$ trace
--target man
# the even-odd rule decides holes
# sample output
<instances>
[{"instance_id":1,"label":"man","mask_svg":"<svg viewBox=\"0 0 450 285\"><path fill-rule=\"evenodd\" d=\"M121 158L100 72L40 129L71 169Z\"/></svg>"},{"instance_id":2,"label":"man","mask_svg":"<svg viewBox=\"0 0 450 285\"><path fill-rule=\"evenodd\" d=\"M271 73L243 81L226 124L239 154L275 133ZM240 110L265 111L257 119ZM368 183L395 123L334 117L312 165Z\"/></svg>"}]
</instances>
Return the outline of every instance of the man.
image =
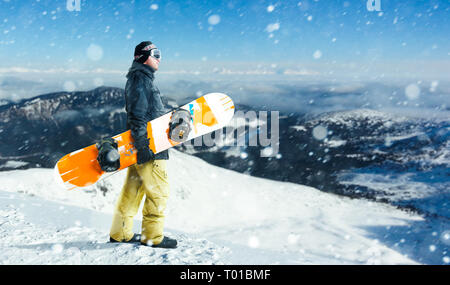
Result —
<instances>
[{"instance_id":1,"label":"man","mask_svg":"<svg viewBox=\"0 0 450 285\"><path fill-rule=\"evenodd\" d=\"M166 113L159 90L153 85L154 74L158 69L161 58L161 53L151 41L145 41L136 46L132 65L127 75L127 82L125 88L125 95L127 118L127 128L131 130L131 134L134 140L134 145L137 150L137 164L133 165L128 168L127 176L116 206L110 233L110 242L139 242L144 245L149 245L153 247L176 248L177 241L163 235L164 217L164 212L169 193L169 187L166 169L168 157L168 149L155 155L149 147L149 140L147 134L147 122ZM133 234L133 218L137 213L141 200L145 194L145 200L143 210L142 230L141 235Z\"/></svg>"}]
</instances>

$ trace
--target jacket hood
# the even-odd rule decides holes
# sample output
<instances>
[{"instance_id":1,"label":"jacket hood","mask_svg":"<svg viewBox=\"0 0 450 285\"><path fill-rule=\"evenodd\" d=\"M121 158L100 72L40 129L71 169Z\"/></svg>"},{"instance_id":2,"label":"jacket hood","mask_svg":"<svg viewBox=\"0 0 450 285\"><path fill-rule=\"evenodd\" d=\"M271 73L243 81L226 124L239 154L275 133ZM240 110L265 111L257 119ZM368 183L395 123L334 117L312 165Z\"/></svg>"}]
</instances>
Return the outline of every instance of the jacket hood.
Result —
<instances>
[{"instance_id":1,"label":"jacket hood","mask_svg":"<svg viewBox=\"0 0 450 285\"><path fill-rule=\"evenodd\" d=\"M149 77L153 80L154 78L154 73L155 71L149 66L136 61L133 61L133 62L126 76L128 78L134 74L139 71L143 73Z\"/></svg>"}]
</instances>

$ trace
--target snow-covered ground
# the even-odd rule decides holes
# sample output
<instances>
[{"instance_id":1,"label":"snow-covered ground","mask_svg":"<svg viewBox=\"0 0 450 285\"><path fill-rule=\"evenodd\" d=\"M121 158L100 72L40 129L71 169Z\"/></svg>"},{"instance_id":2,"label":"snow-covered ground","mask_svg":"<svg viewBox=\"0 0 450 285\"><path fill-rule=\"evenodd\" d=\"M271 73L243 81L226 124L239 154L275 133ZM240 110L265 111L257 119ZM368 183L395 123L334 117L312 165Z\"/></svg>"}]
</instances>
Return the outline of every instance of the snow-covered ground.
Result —
<instances>
[{"instance_id":1,"label":"snow-covered ground","mask_svg":"<svg viewBox=\"0 0 450 285\"><path fill-rule=\"evenodd\" d=\"M166 235L178 239L179 247L173 250L159 249L132 244L114 244L108 243L112 211L124 179L125 171L119 172L89 188L69 191L60 188L54 180L52 169L33 169L0 172L0 263L5 264L418 264L449 264L450 258L447 249L450 242L450 231L437 220L430 220L385 204L341 197L304 186L252 177L211 165L195 157L171 150L169 164L169 175L171 186L171 194L166 212ZM135 231L140 232L140 213L134 222Z\"/></svg>"}]
</instances>

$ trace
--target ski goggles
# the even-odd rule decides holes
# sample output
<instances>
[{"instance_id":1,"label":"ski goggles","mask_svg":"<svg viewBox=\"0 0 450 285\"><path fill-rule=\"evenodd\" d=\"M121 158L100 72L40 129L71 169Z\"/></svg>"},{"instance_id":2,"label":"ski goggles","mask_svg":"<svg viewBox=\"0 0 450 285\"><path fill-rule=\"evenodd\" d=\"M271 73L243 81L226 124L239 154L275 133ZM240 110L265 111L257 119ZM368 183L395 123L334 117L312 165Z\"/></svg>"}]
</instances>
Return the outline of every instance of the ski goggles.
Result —
<instances>
[{"instance_id":1,"label":"ski goggles","mask_svg":"<svg viewBox=\"0 0 450 285\"><path fill-rule=\"evenodd\" d=\"M155 48L156 49L151 49L150 52L150 56L157 59L161 60L161 52L160 50Z\"/></svg>"},{"instance_id":2,"label":"ski goggles","mask_svg":"<svg viewBox=\"0 0 450 285\"><path fill-rule=\"evenodd\" d=\"M147 46L142 49L139 55L135 55L134 58L135 60L139 60L145 54L147 54L152 57L157 59L161 60L161 51L153 44Z\"/></svg>"},{"instance_id":3,"label":"ski goggles","mask_svg":"<svg viewBox=\"0 0 450 285\"><path fill-rule=\"evenodd\" d=\"M154 43L143 48L142 51L149 51L150 53L149 55L153 57L154 58L161 60L161 51L155 47Z\"/></svg>"}]
</instances>

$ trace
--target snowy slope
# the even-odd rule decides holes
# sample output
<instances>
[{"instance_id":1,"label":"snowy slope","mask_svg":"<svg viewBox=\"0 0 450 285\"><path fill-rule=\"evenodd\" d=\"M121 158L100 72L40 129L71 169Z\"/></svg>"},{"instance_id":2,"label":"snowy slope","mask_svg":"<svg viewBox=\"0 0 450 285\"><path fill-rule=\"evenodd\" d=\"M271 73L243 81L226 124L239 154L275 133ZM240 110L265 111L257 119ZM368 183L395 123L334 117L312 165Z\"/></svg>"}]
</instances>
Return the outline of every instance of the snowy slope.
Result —
<instances>
[{"instance_id":1,"label":"snowy slope","mask_svg":"<svg viewBox=\"0 0 450 285\"><path fill-rule=\"evenodd\" d=\"M197 158L172 150L169 165L169 176L171 184L171 195L166 213L166 234L179 240L180 247L175 250L156 249L128 244L107 244L112 211L126 172L120 172L87 189L68 191L59 188L53 180L53 169L35 169L0 172L0 263L7 264L387 264L448 263L448 255L445 249L448 238L438 224L428 224L422 217L399 210L389 205L341 197L304 186L255 178L211 165ZM137 215L134 230L139 231L141 215Z\"/></svg>"}]
</instances>

